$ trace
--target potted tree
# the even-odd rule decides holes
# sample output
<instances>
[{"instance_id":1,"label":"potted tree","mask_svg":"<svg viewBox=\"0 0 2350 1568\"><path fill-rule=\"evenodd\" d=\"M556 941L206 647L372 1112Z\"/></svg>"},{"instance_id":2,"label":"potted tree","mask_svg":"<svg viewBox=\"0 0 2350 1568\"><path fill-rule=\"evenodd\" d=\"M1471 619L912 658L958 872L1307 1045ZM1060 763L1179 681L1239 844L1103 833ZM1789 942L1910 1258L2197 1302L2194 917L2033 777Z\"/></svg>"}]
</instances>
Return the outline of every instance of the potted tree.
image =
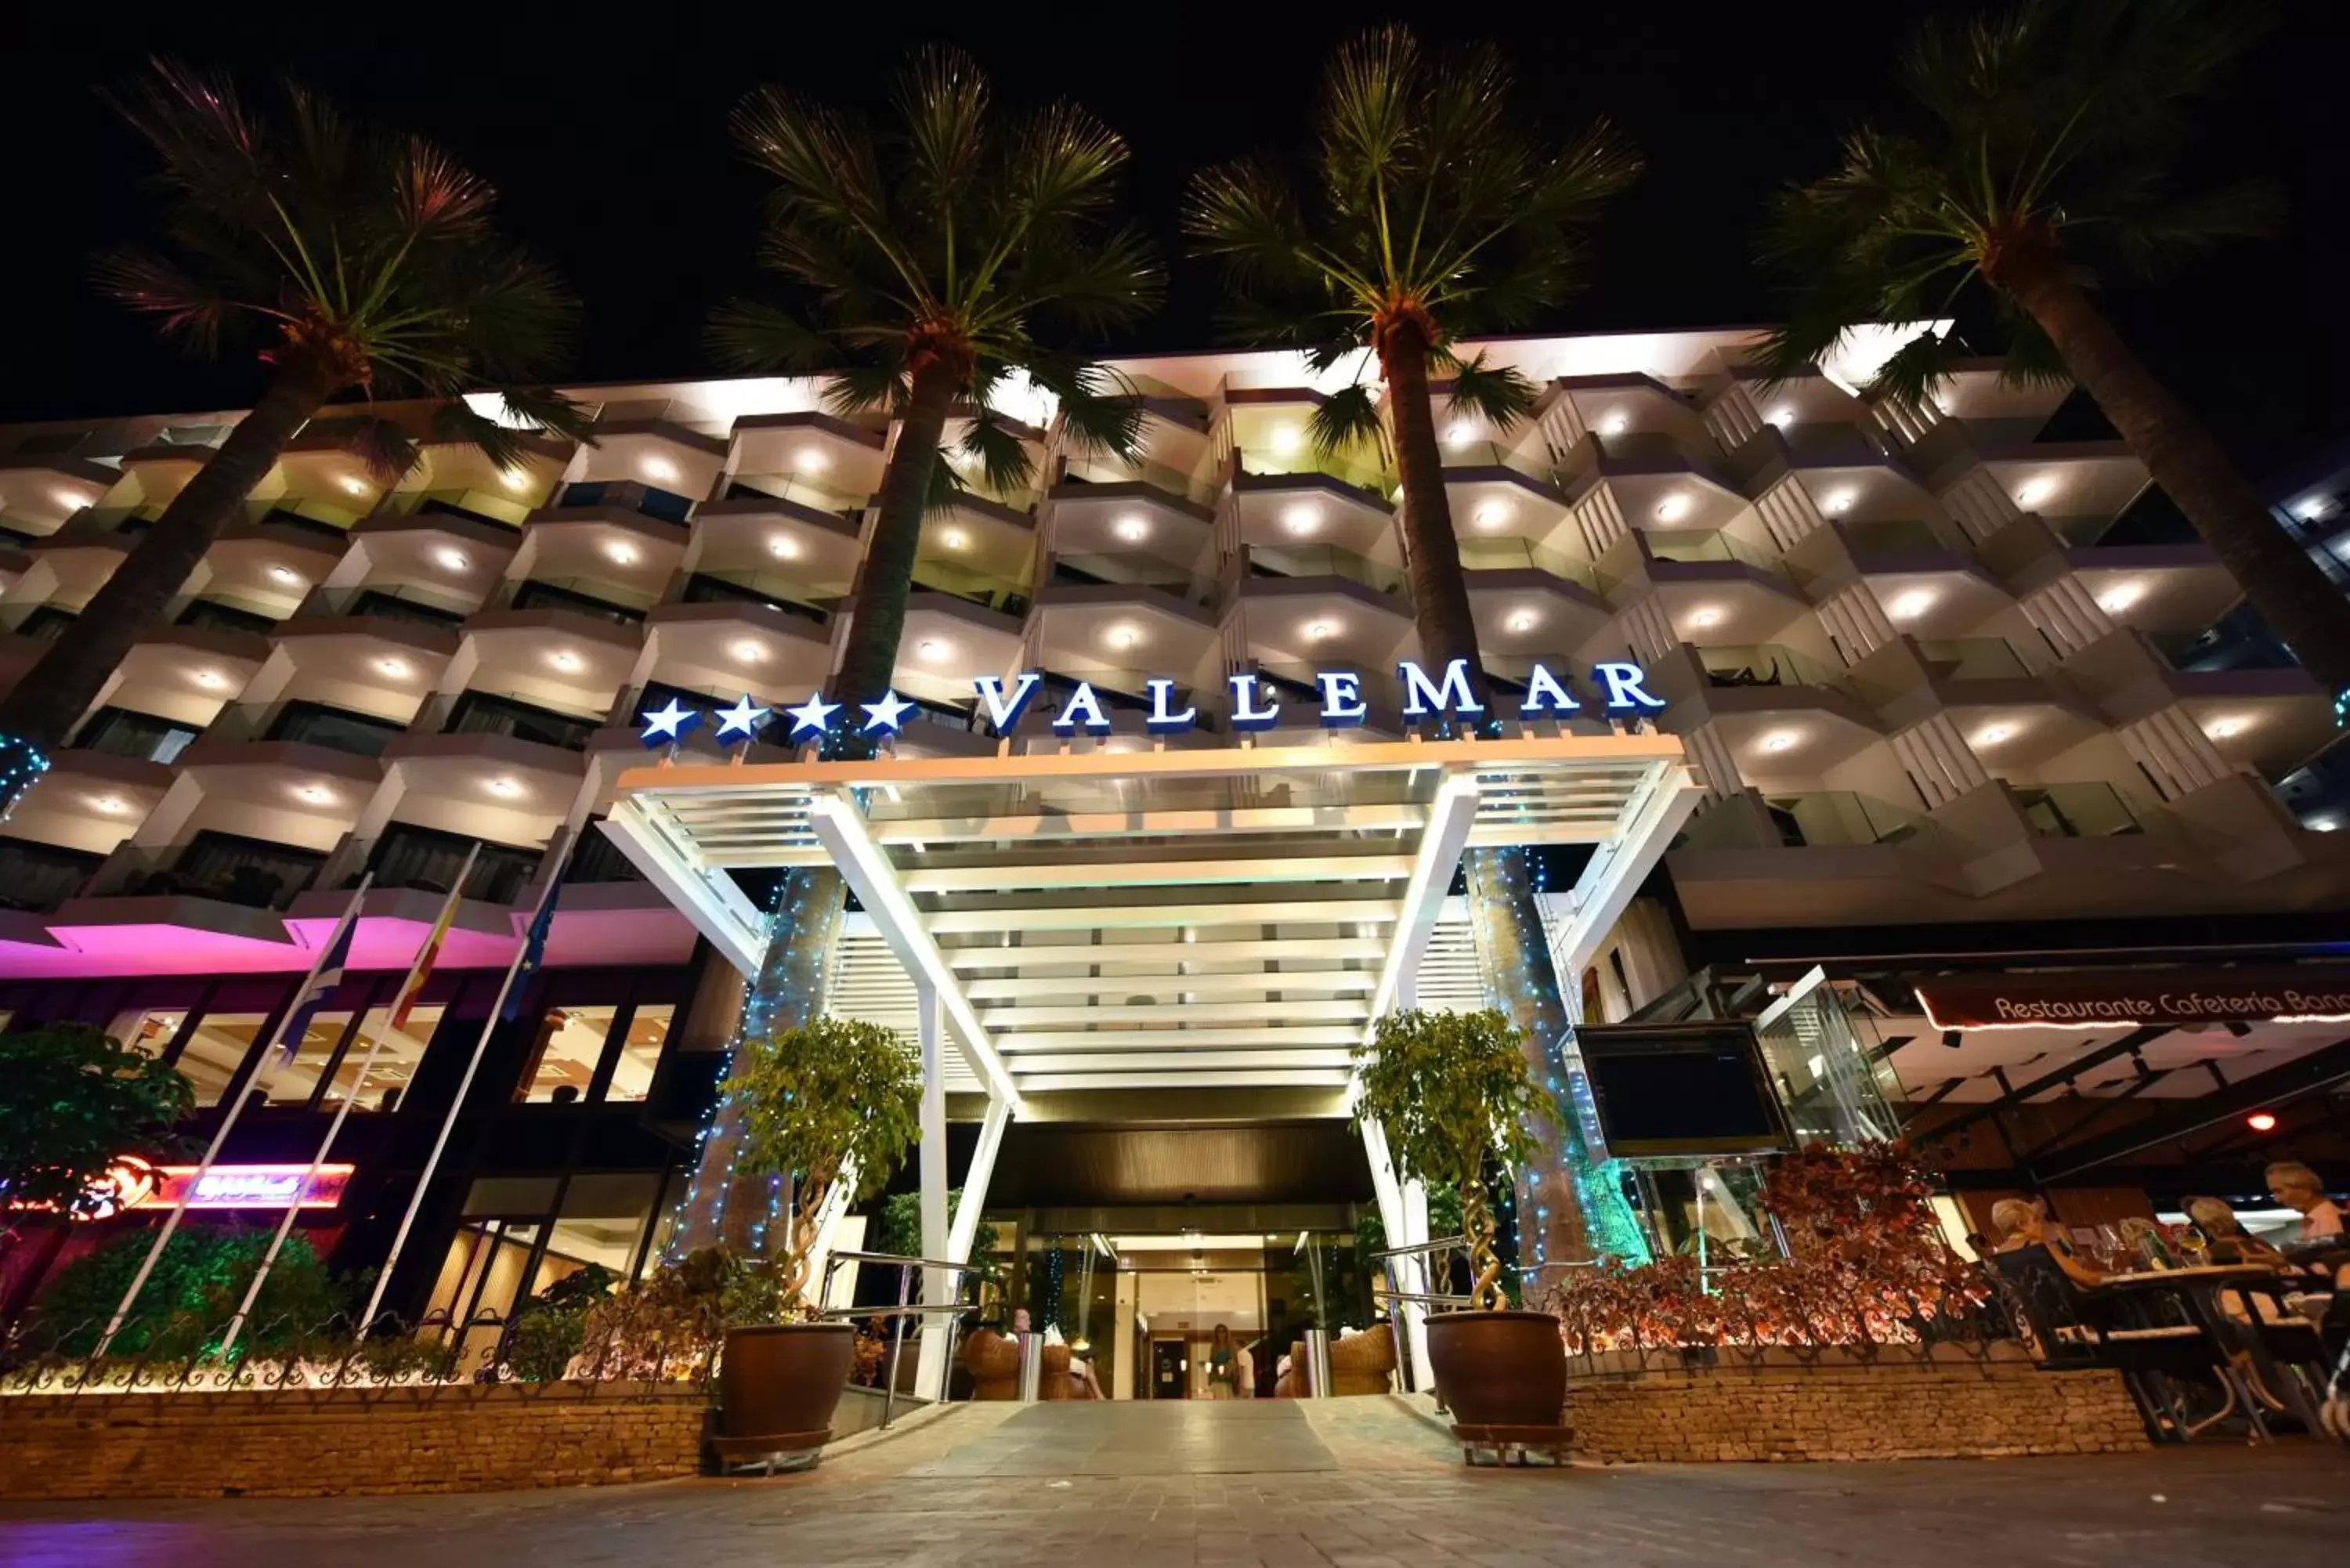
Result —
<instances>
[{"instance_id":1,"label":"potted tree","mask_svg":"<svg viewBox=\"0 0 2350 1568\"><path fill-rule=\"evenodd\" d=\"M1522 1032L1501 1012L1491 1009L1475 1012L1402 1011L1380 1018L1370 1041L1356 1048L1357 1123L1378 1122L1399 1177L1456 1187L1473 1275L1469 1310L1435 1314L1427 1324L1429 1352L1440 1396L1462 1436L1513 1440L1500 1428L1517 1428L1516 1441L1559 1428L1565 1401L1565 1359L1557 1320L1548 1314L1508 1310L1484 1171L1489 1160L1506 1169L1523 1161L1534 1146L1525 1123L1541 1104L1523 1055Z\"/></svg>"},{"instance_id":2,"label":"potted tree","mask_svg":"<svg viewBox=\"0 0 2350 1568\"><path fill-rule=\"evenodd\" d=\"M851 1201L879 1189L919 1138L920 1077L907 1044L891 1030L859 1020L823 1019L744 1044L738 1069L723 1088L741 1107L744 1127L739 1171L785 1179L791 1183L783 1242L773 1260L777 1322L726 1327L720 1367L720 1454L727 1458L749 1458L819 1449L829 1438L831 1417L856 1364L855 1330L851 1324L815 1321L809 1291L819 1217L836 1189L847 1183Z\"/></svg>"}]
</instances>

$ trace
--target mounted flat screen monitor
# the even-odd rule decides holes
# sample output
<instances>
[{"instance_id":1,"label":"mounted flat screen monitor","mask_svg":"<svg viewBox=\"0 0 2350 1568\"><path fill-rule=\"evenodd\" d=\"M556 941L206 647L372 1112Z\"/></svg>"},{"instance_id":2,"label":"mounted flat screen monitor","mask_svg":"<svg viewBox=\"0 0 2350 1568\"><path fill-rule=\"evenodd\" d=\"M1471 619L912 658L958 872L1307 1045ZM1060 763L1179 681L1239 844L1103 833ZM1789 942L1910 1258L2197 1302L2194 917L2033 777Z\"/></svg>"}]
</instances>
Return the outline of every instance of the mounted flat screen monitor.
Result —
<instances>
[{"instance_id":1,"label":"mounted flat screen monitor","mask_svg":"<svg viewBox=\"0 0 2350 1568\"><path fill-rule=\"evenodd\" d=\"M1736 1021L1672 1024L1587 1025L1577 1029L1576 1040L1608 1155L1621 1158L1712 1158L1774 1152L1793 1148L1794 1141L1768 1077L1752 1028Z\"/></svg>"}]
</instances>

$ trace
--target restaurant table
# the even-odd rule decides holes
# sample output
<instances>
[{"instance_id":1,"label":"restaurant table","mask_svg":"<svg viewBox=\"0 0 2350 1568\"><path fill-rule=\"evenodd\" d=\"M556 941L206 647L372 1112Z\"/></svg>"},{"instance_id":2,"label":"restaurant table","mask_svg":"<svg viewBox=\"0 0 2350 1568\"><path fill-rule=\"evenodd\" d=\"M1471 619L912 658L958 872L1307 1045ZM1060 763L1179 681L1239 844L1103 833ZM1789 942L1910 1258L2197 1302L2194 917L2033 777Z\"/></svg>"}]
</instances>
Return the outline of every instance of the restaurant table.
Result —
<instances>
[{"instance_id":1,"label":"restaurant table","mask_svg":"<svg viewBox=\"0 0 2350 1568\"><path fill-rule=\"evenodd\" d=\"M2318 1413L2301 1380L2275 1360L2257 1321L2241 1324L2229 1313L2219 1298L2229 1290L2266 1296L2279 1303L2294 1283L2294 1276L2266 1264L2223 1264L2131 1272L2108 1275L2088 1292L2137 1295L2168 1292L2187 1304L2193 1320L2222 1349L2243 1351L2259 1375L2259 1385L2282 1400L2312 1435L2323 1431Z\"/></svg>"}]
</instances>

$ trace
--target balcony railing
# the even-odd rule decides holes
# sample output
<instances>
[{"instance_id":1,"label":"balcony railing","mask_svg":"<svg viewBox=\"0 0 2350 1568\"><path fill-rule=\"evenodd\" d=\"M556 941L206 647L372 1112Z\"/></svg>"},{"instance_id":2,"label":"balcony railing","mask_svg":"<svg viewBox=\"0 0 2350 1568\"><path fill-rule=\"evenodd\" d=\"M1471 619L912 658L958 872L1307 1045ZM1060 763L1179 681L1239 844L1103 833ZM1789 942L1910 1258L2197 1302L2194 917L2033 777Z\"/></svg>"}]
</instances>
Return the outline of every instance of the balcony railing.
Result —
<instances>
[{"instance_id":1,"label":"balcony railing","mask_svg":"<svg viewBox=\"0 0 2350 1568\"><path fill-rule=\"evenodd\" d=\"M1459 542L1459 556L1464 570L1535 569L1564 581L1572 582L1596 593L1598 589L1598 578L1592 566L1522 539L1462 537Z\"/></svg>"},{"instance_id":2,"label":"balcony railing","mask_svg":"<svg viewBox=\"0 0 2350 1568\"><path fill-rule=\"evenodd\" d=\"M1485 441L1474 441L1464 443L1442 442L1440 460L1444 470L1501 467L1550 485L1554 481L1554 470L1546 458L1522 454L1498 443Z\"/></svg>"},{"instance_id":3,"label":"balcony railing","mask_svg":"<svg viewBox=\"0 0 2350 1568\"><path fill-rule=\"evenodd\" d=\"M88 897L172 895L202 898L255 909L283 910L314 882L328 857L322 853L266 840L208 830L199 832L183 845L123 848L111 857L83 892Z\"/></svg>"},{"instance_id":4,"label":"balcony railing","mask_svg":"<svg viewBox=\"0 0 2350 1568\"><path fill-rule=\"evenodd\" d=\"M1309 443L1287 452L1266 448L1242 448L1239 452L1243 472L1257 476L1324 475L1385 498L1394 487L1394 482L1376 457L1341 454L1326 457L1316 454Z\"/></svg>"},{"instance_id":5,"label":"balcony railing","mask_svg":"<svg viewBox=\"0 0 2350 1568\"><path fill-rule=\"evenodd\" d=\"M1841 522L1837 524L1854 552L1860 554L1889 555L1950 552L1952 546L1929 523L1922 520L1890 520L1865 522Z\"/></svg>"},{"instance_id":6,"label":"balcony railing","mask_svg":"<svg viewBox=\"0 0 2350 1568\"><path fill-rule=\"evenodd\" d=\"M574 751L584 750L601 720L560 712L507 694L471 690L460 693L448 706L448 716L440 732L451 734L495 734Z\"/></svg>"},{"instance_id":7,"label":"balcony railing","mask_svg":"<svg viewBox=\"0 0 2350 1568\"><path fill-rule=\"evenodd\" d=\"M608 597L614 586L591 578L575 577L561 579L525 579L515 585L505 599L507 608L560 608L623 625L638 625L646 618L645 607L619 603Z\"/></svg>"},{"instance_id":8,"label":"balcony railing","mask_svg":"<svg viewBox=\"0 0 2350 1568\"><path fill-rule=\"evenodd\" d=\"M0 909L41 913L52 912L78 891L106 861L103 856L22 839L0 837Z\"/></svg>"},{"instance_id":9,"label":"balcony railing","mask_svg":"<svg viewBox=\"0 0 2350 1568\"><path fill-rule=\"evenodd\" d=\"M2133 804L2127 796L2110 784L2095 782L2012 785L2013 795L2033 836L2046 838L2095 837L2161 834L2164 826L2158 815Z\"/></svg>"},{"instance_id":10,"label":"balcony railing","mask_svg":"<svg viewBox=\"0 0 2350 1568\"><path fill-rule=\"evenodd\" d=\"M1730 562L1749 566L1778 576L1782 566L1776 555L1724 533L1687 530L1650 532L1646 535L1650 558L1659 562L1679 564Z\"/></svg>"},{"instance_id":11,"label":"balcony railing","mask_svg":"<svg viewBox=\"0 0 2350 1568\"><path fill-rule=\"evenodd\" d=\"M1071 455L1066 461L1060 483L1074 486L1141 483L1201 505L1213 505L1217 487L1168 465L1145 460L1126 463L1115 459L1088 455Z\"/></svg>"},{"instance_id":12,"label":"balcony railing","mask_svg":"<svg viewBox=\"0 0 2350 1568\"><path fill-rule=\"evenodd\" d=\"M1694 650L1711 687L1721 688L1804 686L1843 691L1846 685L1841 676L1817 659L1784 646L1765 644L1703 647Z\"/></svg>"},{"instance_id":13,"label":"balcony railing","mask_svg":"<svg viewBox=\"0 0 2350 1568\"><path fill-rule=\"evenodd\" d=\"M932 559L918 562L913 571L913 587L917 589L942 594L996 611L1015 619L1025 618L1030 604L1027 582L1003 577L955 563Z\"/></svg>"},{"instance_id":14,"label":"balcony railing","mask_svg":"<svg viewBox=\"0 0 2350 1568\"><path fill-rule=\"evenodd\" d=\"M373 873L377 888L411 889L447 894L477 840L466 836L396 822L378 839L359 846L362 866ZM464 885L464 898L509 906L516 901L544 858L544 850L502 845L484 840ZM357 872L346 879L355 886Z\"/></svg>"},{"instance_id":15,"label":"balcony railing","mask_svg":"<svg viewBox=\"0 0 2350 1568\"><path fill-rule=\"evenodd\" d=\"M2242 606L2199 632L2179 634L2149 634L2149 639L2176 671L2202 673L2245 670L2293 669L2299 664L2291 652L2249 606Z\"/></svg>"},{"instance_id":16,"label":"balcony railing","mask_svg":"<svg viewBox=\"0 0 2350 1568\"><path fill-rule=\"evenodd\" d=\"M632 510L648 516L681 524L688 523L694 502L685 495L633 481L577 482L565 486L556 504L567 508L608 505Z\"/></svg>"},{"instance_id":17,"label":"balcony railing","mask_svg":"<svg viewBox=\"0 0 2350 1568\"><path fill-rule=\"evenodd\" d=\"M800 579L781 573L700 572L690 576L680 600L685 603L743 603L761 605L821 624L827 622L848 594L848 585L812 586Z\"/></svg>"},{"instance_id":18,"label":"balcony railing","mask_svg":"<svg viewBox=\"0 0 2350 1568\"><path fill-rule=\"evenodd\" d=\"M767 499L786 502L807 509L854 518L863 513L869 498L795 474L737 474L730 480L724 494L726 500Z\"/></svg>"},{"instance_id":19,"label":"balcony railing","mask_svg":"<svg viewBox=\"0 0 2350 1568\"><path fill-rule=\"evenodd\" d=\"M1938 680L2019 678L2033 674L2038 665L2017 645L2001 637L1955 639L1922 640L1916 645L1931 678Z\"/></svg>"},{"instance_id":20,"label":"balcony railing","mask_svg":"<svg viewBox=\"0 0 2350 1568\"><path fill-rule=\"evenodd\" d=\"M275 631L282 618L254 604L232 602L213 596L192 599L175 618L175 625L233 632L266 635Z\"/></svg>"},{"instance_id":21,"label":"balcony railing","mask_svg":"<svg viewBox=\"0 0 2350 1568\"><path fill-rule=\"evenodd\" d=\"M1678 846L1708 849L1915 844L1929 840L1937 832L1931 821L1918 813L1858 792L1809 792L1757 797L1762 809L1759 816L1735 796L1711 806L1691 820Z\"/></svg>"},{"instance_id":22,"label":"balcony railing","mask_svg":"<svg viewBox=\"0 0 2350 1568\"><path fill-rule=\"evenodd\" d=\"M1403 597L1406 586L1402 567L1381 563L1343 549L1326 545L1249 545L1243 549L1246 574L1251 576L1293 578L1335 577L1362 585L1388 597Z\"/></svg>"},{"instance_id":23,"label":"balcony railing","mask_svg":"<svg viewBox=\"0 0 2350 1568\"><path fill-rule=\"evenodd\" d=\"M163 763L172 762L201 732L195 725L122 708L110 707L99 710L86 720L71 743L75 747L106 754Z\"/></svg>"},{"instance_id":24,"label":"balcony railing","mask_svg":"<svg viewBox=\"0 0 2350 1568\"><path fill-rule=\"evenodd\" d=\"M1191 604L1212 607L1219 595L1215 579L1194 575L1179 566L1142 555L1065 555L1053 560L1051 581L1056 585L1129 587L1149 588Z\"/></svg>"}]
</instances>

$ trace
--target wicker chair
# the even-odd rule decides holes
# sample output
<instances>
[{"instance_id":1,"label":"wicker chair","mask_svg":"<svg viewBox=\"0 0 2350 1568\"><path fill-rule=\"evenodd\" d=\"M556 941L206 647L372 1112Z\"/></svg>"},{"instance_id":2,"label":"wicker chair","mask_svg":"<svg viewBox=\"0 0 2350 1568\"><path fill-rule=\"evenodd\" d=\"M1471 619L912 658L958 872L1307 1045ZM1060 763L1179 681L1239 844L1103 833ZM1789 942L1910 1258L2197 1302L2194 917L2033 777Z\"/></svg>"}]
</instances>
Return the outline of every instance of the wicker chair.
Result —
<instances>
[{"instance_id":1,"label":"wicker chair","mask_svg":"<svg viewBox=\"0 0 2350 1568\"><path fill-rule=\"evenodd\" d=\"M1372 1329L1332 1342L1329 1353L1334 1396L1385 1394L1390 1391L1390 1376L1399 1363L1391 1324L1382 1322ZM1305 1393L1304 1370L1306 1357L1304 1341L1292 1342L1289 1370L1277 1380L1274 1390L1275 1397L1297 1397Z\"/></svg>"},{"instance_id":2,"label":"wicker chair","mask_svg":"<svg viewBox=\"0 0 2350 1568\"><path fill-rule=\"evenodd\" d=\"M965 1340L961 1360L972 1377L974 1401L1014 1401L1019 1397L1020 1350L1016 1339L984 1327L974 1332ZM1039 1398L1048 1401L1096 1398L1089 1386L1082 1384L1071 1375L1071 1352L1066 1345L1048 1345L1043 1347Z\"/></svg>"}]
</instances>

